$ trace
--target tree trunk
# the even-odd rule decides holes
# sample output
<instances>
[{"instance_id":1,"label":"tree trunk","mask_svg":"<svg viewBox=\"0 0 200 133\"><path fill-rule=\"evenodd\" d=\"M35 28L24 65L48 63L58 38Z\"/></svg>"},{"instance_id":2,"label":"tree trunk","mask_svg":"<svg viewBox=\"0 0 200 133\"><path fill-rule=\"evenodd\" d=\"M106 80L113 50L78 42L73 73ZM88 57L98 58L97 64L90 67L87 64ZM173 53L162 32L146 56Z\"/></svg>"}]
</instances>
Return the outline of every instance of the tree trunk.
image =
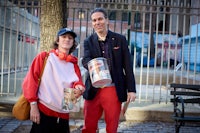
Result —
<instances>
[{"instance_id":1,"label":"tree trunk","mask_svg":"<svg viewBox=\"0 0 200 133\"><path fill-rule=\"evenodd\" d=\"M40 51L49 51L52 45L52 44L55 40L57 32L61 27L62 29L63 23L62 0L41 0L41 5L40 28Z\"/></svg>"}]
</instances>

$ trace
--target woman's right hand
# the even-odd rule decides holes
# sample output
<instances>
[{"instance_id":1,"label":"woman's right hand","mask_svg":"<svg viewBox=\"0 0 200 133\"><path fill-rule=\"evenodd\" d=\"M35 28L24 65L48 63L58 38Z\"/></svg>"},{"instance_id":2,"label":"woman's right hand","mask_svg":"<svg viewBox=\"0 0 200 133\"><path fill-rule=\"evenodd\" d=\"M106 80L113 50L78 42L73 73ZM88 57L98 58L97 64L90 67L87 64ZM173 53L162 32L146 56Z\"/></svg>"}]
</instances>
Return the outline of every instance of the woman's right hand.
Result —
<instances>
[{"instance_id":1,"label":"woman's right hand","mask_svg":"<svg viewBox=\"0 0 200 133\"><path fill-rule=\"evenodd\" d=\"M31 108L30 113L30 120L31 120L36 123L39 124L40 122L40 115L37 103L33 103L35 104L30 104Z\"/></svg>"}]
</instances>

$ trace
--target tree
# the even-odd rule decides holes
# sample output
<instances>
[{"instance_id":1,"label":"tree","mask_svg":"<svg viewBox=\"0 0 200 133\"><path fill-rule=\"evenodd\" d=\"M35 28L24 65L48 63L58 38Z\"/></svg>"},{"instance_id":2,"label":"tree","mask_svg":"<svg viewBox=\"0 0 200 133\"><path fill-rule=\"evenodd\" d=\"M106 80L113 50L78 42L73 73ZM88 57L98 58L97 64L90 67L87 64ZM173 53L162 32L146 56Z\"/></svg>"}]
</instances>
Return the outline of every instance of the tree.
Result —
<instances>
[{"instance_id":1,"label":"tree","mask_svg":"<svg viewBox=\"0 0 200 133\"><path fill-rule=\"evenodd\" d=\"M63 27L63 9L62 0L41 0L41 8L40 25L40 51L49 51L50 47L55 40L57 31L61 28Z\"/></svg>"}]
</instances>

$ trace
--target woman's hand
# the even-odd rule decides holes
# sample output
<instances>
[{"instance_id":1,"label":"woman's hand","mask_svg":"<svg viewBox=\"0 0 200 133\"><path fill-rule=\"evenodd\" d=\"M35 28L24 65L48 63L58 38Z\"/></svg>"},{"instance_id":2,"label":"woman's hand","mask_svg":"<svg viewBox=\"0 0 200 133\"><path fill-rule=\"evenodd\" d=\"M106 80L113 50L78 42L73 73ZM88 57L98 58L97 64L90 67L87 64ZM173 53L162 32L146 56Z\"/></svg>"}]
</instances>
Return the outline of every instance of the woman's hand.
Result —
<instances>
[{"instance_id":1,"label":"woman's hand","mask_svg":"<svg viewBox=\"0 0 200 133\"><path fill-rule=\"evenodd\" d=\"M29 104L31 105L30 115L30 120L31 120L36 123L39 124L40 122L40 115L38 107L37 102L33 102Z\"/></svg>"}]
</instances>

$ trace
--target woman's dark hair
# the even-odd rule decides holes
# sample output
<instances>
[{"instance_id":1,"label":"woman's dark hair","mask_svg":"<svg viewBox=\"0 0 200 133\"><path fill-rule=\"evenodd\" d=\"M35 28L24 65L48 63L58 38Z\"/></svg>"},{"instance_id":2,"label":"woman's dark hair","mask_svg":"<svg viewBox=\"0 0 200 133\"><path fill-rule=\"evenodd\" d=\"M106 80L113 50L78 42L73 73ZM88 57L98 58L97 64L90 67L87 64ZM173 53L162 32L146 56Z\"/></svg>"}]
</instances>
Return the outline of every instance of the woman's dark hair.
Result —
<instances>
[{"instance_id":1,"label":"woman's dark hair","mask_svg":"<svg viewBox=\"0 0 200 133\"><path fill-rule=\"evenodd\" d=\"M91 17L93 13L99 12L103 13L105 18L109 17L107 16L107 12L102 8L95 8L95 9L91 11L90 16Z\"/></svg>"},{"instance_id":2,"label":"woman's dark hair","mask_svg":"<svg viewBox=\"0 0 200 133\"><path fill-rule=\"evenodd\" d=\"M74 37L74 42L72 47L70 48L69 53L70 54L75 51L75 50L78 45L78 44L75 39ZM53 46L52 46L55 50L56 48L57 50L58 46L57 42L59 42L59 36L57 36L55 41L53 42Z\"/></svg>"}]
</instances>

